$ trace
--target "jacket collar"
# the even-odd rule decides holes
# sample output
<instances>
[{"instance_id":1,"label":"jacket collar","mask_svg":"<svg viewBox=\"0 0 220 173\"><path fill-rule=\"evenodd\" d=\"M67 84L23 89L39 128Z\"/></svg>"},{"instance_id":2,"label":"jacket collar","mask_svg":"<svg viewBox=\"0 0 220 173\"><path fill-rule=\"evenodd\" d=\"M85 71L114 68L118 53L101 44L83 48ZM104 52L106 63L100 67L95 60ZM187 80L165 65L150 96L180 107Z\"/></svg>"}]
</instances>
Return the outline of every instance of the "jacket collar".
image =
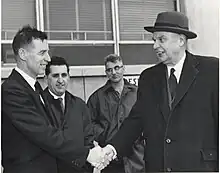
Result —
<instances>
[{"instance_id":1,"label":"jacket collar","mask_svg":"<svg viewBox=\"0 0 220 173\"><path fill-rule=\"evenodd\" d=\"M124 86L123 90L126 92L132 90L134 90L138 87L134 85L129 83L126 79L122 79L124 80ZM109 79L104 86L103 89L104 92L110 92L114 91L113 86L112 88L111 82Z\"/></svg>"}]
</instances>

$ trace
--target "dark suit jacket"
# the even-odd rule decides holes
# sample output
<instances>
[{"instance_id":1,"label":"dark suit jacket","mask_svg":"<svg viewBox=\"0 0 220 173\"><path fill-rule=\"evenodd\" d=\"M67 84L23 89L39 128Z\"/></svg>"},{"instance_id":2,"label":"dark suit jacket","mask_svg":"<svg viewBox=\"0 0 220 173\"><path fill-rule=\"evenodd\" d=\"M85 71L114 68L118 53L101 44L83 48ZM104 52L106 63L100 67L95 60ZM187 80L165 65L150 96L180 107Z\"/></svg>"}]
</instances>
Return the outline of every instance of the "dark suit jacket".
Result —
<instances>
[{"instance_id":1,"label":"dark suit jacket","mask_svg":"<svg viewBox=\"0 0 220 173\"><path fill-rule=\"evenodd\" d=\"M1 123L2 127L2 163L5 173L49 173L58 171L55 157L60 158L73 165L80 166L84 165L88 154L88 147L85 147L74 138L68 129L61 130L52 126L50 117L47 114L38 95L17 71L13 70L10 76L6 79L2 85L2 96L1 100L2 112L2 119Z\"/></svg>"},{"instance_id":2,"label":"dark suit jacket","mask_svg":"<svg viewBox=\"0 0 220 173\"><path fill-rule=\"evenodd\" d=\"M49 92L48 88L46 88L43 93L44 100L46 105L47 109L50 113L52 121L52 125L57 128L62 130L63 129L69 129L72 133L72 135L77 142L79 146L88 146L93 147L93 142L94 138L93 134L93 130L91 122L91 118L86 103L81 99L73 95L67 91L65 93L65 110L64 115L61 109L59 101L54 99L54 98ZM58 166L58 172L63 173L86 172L87 170L85 166L83 168L85 169L81 169L78 167L73 167L59 159L57 160Z\"/></svg>"},{"instance_id":3,"label":"dark suit jacket","mask_svg":"<svg viewBox=\"0 0 220 173\"><path fill-rule=\"evenodd\" d=\"M146 167L146 171L152 172L167 171L218 171L218 130L219 126L218 122L219 98L219 87L218 83L219 79L219 67L218 58L197 56L191 54L187 52L180 79L177 89L175 99L171 109L169 107L167 87L167 67L161 63L151 68L144 70L141 75L139 81L138 96L137 101L130 114L128 119L125 120L119 131L110 143L115 147L119 155L123 155L127 152L128 148L143 130L144 135L146 142L145 155Z\"/></svg>"}]
</instances>

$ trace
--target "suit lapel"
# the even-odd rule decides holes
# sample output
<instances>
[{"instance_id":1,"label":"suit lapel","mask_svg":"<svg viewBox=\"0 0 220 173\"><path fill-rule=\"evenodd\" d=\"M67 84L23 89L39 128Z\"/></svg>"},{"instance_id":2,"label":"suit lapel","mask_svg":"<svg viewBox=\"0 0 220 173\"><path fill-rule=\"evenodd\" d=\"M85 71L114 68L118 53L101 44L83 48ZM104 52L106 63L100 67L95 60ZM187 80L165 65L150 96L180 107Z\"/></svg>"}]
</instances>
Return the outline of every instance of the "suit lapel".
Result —
<instances>
[{"instance_id":1,"label":"suit lapel","mask_svg":"<svg viewBox=\"0 0 220 173\"><path fill-rule=\"evenodd\" d=\"M15 80L19 83L25 88L28 89L28 93L32 95L31 96L35 99L35 103L37 103L36 108L40 111L45 113L43 114L41 115L44 115L47 120L48 120L46 116L46 109L40 98L40 97L33 89L23 77L23 76L14 69L13 70L11 74L11 78Z\"/></svg>"},{"instance_id":2,"label":"suit lapel","mask_svg":"<svg viewBox=\"0 0 220 173\"><path fill-rule=\"evenodd\" d=\"M177 86L176 92L176 96L172 106L173 110L176 106L181 100L187 92L195 79L199 71L198 70L196 67L198 64L198 62L193 55L187 52L186 53L186 58L183 67L181 75L179 84Z\"/></svg>"},{"instance_id":3,"label":"suit lapel","mask_svg":"<svg viewBox=\"0 0 220 173\"><path fill-rule=\"evenodd\" d=\"M14 69L13 69L11 74L11 78L14 80L15 80L30 91L30 92L35 93L35 91L33 89L23 77L23 76Z\"/></svg>"}]
</instances>

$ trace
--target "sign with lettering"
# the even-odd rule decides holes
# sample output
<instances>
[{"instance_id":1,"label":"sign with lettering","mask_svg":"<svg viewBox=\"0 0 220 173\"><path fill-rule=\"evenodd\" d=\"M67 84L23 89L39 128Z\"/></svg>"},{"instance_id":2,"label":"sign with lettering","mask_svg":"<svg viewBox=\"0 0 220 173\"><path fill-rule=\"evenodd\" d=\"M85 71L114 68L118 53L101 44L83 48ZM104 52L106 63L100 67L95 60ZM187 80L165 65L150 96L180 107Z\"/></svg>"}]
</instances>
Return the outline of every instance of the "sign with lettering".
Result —
<instances>
[{"instance_id":1,"label":"sign with lettering","mask_svg":"<svg viewBox=\"0 0 220 173\"><path fill-rule=\"evenodd\" d=\"M135 76L124 76L124 77L129 83L134 84L137 86L138 86L138 83L139 75Z\"/></svg>"}]
</instances>

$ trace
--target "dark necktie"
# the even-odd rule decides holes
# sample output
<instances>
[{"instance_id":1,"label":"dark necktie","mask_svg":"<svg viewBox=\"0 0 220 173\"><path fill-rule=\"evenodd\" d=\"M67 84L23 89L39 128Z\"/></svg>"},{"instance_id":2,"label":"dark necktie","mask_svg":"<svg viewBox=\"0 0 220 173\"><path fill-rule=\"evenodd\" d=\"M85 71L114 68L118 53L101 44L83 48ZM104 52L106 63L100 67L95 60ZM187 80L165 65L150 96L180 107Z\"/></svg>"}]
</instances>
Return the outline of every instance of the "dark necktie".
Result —
<instances>
[{"instance_id":1,"label":"dark necktie","mask_svg":"<svg viewBox=\"0 0 220 173\"><path fill-rule=\"evenodd\" d=\"M42 90L41 86L38 81L36 81L34 87L35 85L35 90L39 95L42 91Z\"/></svg>"},{"instance_id":2,"label":"dark necktie","mask_svg":"<svg viewBox=\"0 0 220 173\"><path fill-rule=\"evenodd\" d=\"M63 98L59 97L61 98L58 98L60 105L61 109L64 115L65 109L63 102Z\"/></svg>"},{"instance_id":3,"label":"dark necktie","mask_svg":"<svg viewBox=\"0 0 220 173\"><path fill-rule=\"evenodd\" d=\"M175 97L176 92L174 91L176 91L177 81L177 80L174 73L175 71L175 69L173 68L171 68L169 80L169 86L171 98L171 101L173 101Z\"/></svg>"}]
</instances>

